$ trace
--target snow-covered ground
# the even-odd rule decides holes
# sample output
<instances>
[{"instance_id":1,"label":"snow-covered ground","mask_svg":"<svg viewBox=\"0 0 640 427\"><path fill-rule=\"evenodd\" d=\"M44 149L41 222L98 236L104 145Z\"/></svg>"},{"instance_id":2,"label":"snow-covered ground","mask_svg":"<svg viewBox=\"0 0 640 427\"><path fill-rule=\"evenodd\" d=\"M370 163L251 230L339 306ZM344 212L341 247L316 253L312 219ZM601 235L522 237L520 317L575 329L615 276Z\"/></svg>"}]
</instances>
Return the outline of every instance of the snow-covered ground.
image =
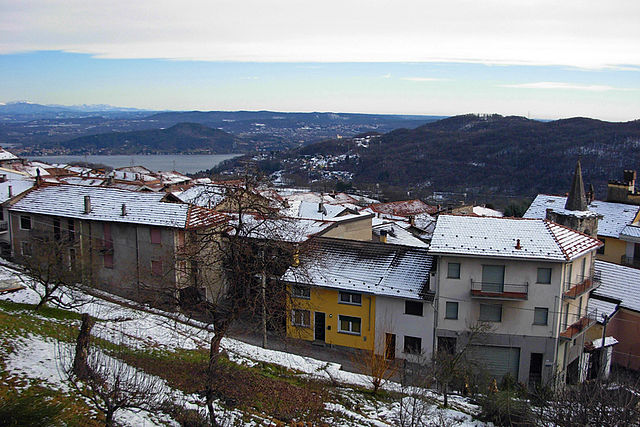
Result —
<instances>
[{"instance_id":1,"label":"snow-covered ground","mask_svg":"<svg viewBox=\"0 0 640 427\"><path fill-rule=\"evenodd\" d=\"M100 320L93 328L92 335L117 343L122 343L134 348L152 348L169 350L207 348L211 334L206 325L182 317L173 313L164 313L156 309L138 310L98 298L94 299L74 311L87 312ZM258 362L273 363L298 372L311 378L339 383L349 386L370 387L370 379L365 375L344 371L339 364L279 351L266 349L226 337L221 344L232 360L252 366ZM4 359L7 372L11 375L42 380L55 389L67 390L58 355L60 346L56 341L36 335L15 339L13 352L8 355L0 354ZM343 416L346 420L330 424L357 425L393 425L397 423L400 407L398 402L373 406L365 400L355 405L361 409L357 412L338 403L327 403L325 408ZM168 418L155 416L144 411L129 410L117 412L117 421L124 425L157 425L176 424ZM447 420L455 425L478 426L483 424L472 420L471 416L453 409L439 410L434 409L424 416L438 425L437 420ZM21 303L35 304L39 300L34 291L27 288L15 293L0 295L0 299ZM173 390L162 380L168 396L172 395L186 406L196 405L199 400L198 396L185 396L179 391ZM478 409L462 397L452 396L450 401L454 407L474 414ZM16 272L5 267L0 267L0 282L21 282ZM240 420L244 414L226 411L224 416L228 419ZM400 384L389 382L383 387L392 391L402 391ZM260 425L260 420L255 418L241 425ZM423 390L432 400L440 400L440 396Z\"/></svg>"}]
</instances>

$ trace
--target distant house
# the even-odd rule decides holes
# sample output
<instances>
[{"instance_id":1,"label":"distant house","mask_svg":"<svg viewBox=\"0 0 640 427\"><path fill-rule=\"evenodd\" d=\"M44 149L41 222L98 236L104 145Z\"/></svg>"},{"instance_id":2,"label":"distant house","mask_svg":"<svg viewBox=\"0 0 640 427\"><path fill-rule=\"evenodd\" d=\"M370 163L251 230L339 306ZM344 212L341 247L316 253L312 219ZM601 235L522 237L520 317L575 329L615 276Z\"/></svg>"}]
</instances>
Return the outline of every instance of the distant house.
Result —
<instances>
[{"instance_id":1,"label":"distant house","mask_svg":"<svg viewBox=\"0 0 640 427\"><path fill-rule=\"evenodd\" d=\"M83 280L87 283L122 296L155 303L164 303L159 298L170 300L175 296L179 296L179 290L190 285L183 280L184 268L178 268L178 254L193 232L204 228L217 227L227 222L225 216L207 209L184 203L169 194L159 193L143 193L110 188L68 185L46 185L34 188L8 203L13 257L19 261L34 254L34 245L64 243L60 248L65 252L60 255L63 262L82 264Z\"/></svg>"},{"instance_id":2,"label":"distant house","mask_svg":"<svg viewBox=\"0 0 640 427\"><path fill-rule=\"evenodd\" d=\"M398 358L418 361L431 356L433 339L433 295L429 283L432 259L424 248L411 248L397 245L340 239L316 238L307 252L300 259L299 265L291 267L282 278L288 285L290 292L289 311L290 315L287 321L287 336L327 344L366 350L373 350L390 358Z\"/></svg>"},{"instance_id":3,"label":"distant house","mask_svg":"<svg viewBox=\"0 0 640 427\"><path fill-rule=\"evenodd\" d=\"M601 281L600 287L594 290L589 301L589 309L596 310L600 313L599 326L590 331L589 338L593 340L601 338L605 317L607 315L607 322L606 335L614 337L618 342L613 350L612 357L613 364L637 371L640 370L640 270L599 260L595 262L595 270Z\"/></svg>"},{"instance_id":4,"label":"distant house","mask_svg":"<svg viewBox=\"0 0 640 427\"><path fill-rule=\"evenodd\" d=\"M589 292L598 286L593 267L596 250L602 245L598 240L547 220L537 220L448 215L439 215L429 252L436 257L437 272L432 285L436 292L437 305L436 332L438 348L456 348L464 344L470 326L480 323L491 325L491 330L471 352L478 363L492 376L499 378L507 373L522 383L546 383L557 377L561 380L575 381L579 380L585 333L595 322L594 314L587 311Z\"/></svg>"}]
</instances>

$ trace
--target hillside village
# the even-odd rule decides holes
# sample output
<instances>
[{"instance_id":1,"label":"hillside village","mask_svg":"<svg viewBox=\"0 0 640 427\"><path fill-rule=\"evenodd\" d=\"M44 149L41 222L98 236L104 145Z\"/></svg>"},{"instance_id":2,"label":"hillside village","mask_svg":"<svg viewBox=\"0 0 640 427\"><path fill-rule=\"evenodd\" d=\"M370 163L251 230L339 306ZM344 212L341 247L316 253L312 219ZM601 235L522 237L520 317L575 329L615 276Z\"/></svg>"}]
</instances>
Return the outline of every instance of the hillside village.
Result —
<instances>
[{"instance_id":1,"label":"hillside village","mask_svg":"<svg viewBox=\"0 0 640 427\"><path fill-rule=\"evenodd\" d=\"M544 385L553 388L608 377L613 370L640 371L640 194L635 190L636 171L624 171L623 181L610 181L606 200L595 200L592 188L585 190L579 159L565 195L538 195L522 218L503 217L501 212L482 206L434 206L417 199L383 203L370 197L344 193L323 193L267 184L251 177L226 181L191 178L174 171L156 173L138 165L111 171L27 161L3 149L0 153L1 246L3 258L33 273L44 263L57 263L56 274L47 278L67 285L73 280L115 300L123 299L213 325L214 330L232 333L231 322L240 321L265 342L280 333L303 346L309 354L354 354L417 372L420 366L432 366L461 354L483 372L476 379L501 388L506 377L532 391ZM464 394L473 380L469 373L461 385L440 376L434 385L440 391ZM13 281L3 281L1 292L14 296L25 291ZM346 159L310 158L314 166Z\"/></svg>"}]
</instances>

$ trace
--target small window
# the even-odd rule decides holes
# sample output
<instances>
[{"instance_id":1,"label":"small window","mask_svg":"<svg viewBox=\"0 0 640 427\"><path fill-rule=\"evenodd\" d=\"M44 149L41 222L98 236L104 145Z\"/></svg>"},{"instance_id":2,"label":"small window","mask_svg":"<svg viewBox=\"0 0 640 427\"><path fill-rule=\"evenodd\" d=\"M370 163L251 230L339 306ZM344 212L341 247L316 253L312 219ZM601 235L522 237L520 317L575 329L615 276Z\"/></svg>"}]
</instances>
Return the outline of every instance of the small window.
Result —
<instances>
[{"instance_id":1,"label":"small window","mask_svg":"<svg viewBox=\"0 0 640 427\"><path fill-rule=\"evenodd\" d=\"M455 263L449 262L448 265L448 269L447 278L458 279L460 278L460 263Z\"/></svg>"},{"instance_id":2,"label":"small window","mask_svg":"<svg viewBox=\"0 0 640 427\"><path fill-rule=\"evenodd\" d=\"M113 254L109 253L107 253L103 255L104 268L113 269L114 267L114 261Z\"/></svg>"},{"instance_id":3,"label":"small window","mask_svg":"<svg viewBox=\"0 0 640 427\"><path fill-rule=\"evenodd\" d=\"M151 263L151 272L153 276L162 276L162 261L156 260L152 260Z\"/></svg>"},{"instance_id":4,"label":"small window","mask_svg":"<svg viewBox=\"0 0 640 427\"><path fill-rule=\"evenodd\" d=\"M548 319L548 308L540 307L535 307L534 314L534 322L532 322L536 325L547 325Z\"/></svg>"},{"instance_id":5,"label":"small window","mask_svg":"<svg viewBox=\"0 0 640 427\"><path fill-rule=\"evenodd\" d=\"M339 294L339 302L345 304L361 305L361 302L362 298L361 294L356 293L344 292L340 291Z\"/></svg>"},{"instance_id":6,"label":"small window","mask_svg":"<svg viewBox=\"0 0 640 427\"><path fill-rule=\"evenodd\" d=\"M21 244L21 252L22 256L31 256L32 254L32 250L31 243L26 241L22 241Z\"/></svg>"},{"instance_id":7,"label":"small window","mask_svg":"<svg viewBox=\"0 0 640 427\"><path fill-rule=\"evenodd\" d=\"M458 302L446 302L446 306L445 317L447 319L458 319Z\"/></svg>"},{"instance_id":8,"label":"small window","mask_svg":"<svg viewBox=\"0 0 640 427\"><path fill-rule=\"evenodd\" d=\"M3 210L0 206L0 221L4 221L4 208Z\"/></svg>"},{"instance_id":9,"label":"small window","mask_svg":"<svg viewBox=\"0 0 640 427\"><path fill-rule=\"evenodd\" d=\"M480 314L479 319L480 321L495 322L501 322L502 310L502 305L496 304L480 304Z\"/></svg>"},{"instance_id":10,"label":"small window","mask_svg":"<svg viewBox=\"0 0 640 427\"><path fill-rule=\"evenodd\" d=\"M339 315L339 332L351 334L360 335L361 331L361 319L356 317L347 316Z\"/></svg>"},{"instance_id":11,"label":"small window","mask_svg":"<svg viewBox=\"0 0 640 427\"><path fill-rule=\"evenodd\" d=\"M21 215L20 218L20 229L25 230L31 230L32 226L31 221L31 217L26 215Z\"/></svg>"},{"instance_id":12,"label":"small window","mask_svg":"<svg viewBox=\"0 0 640 427\"><path fill-rule=\"evenodd\" d=\"M537 271L537 283L542 284L550 284L551 282L551 277L552 269L550 268L538 268Z\"/></svg>"},{"instance_id":13,"label":"small window","mask_svg":"<svg viewBox=\"0 0 640 427\"><path fill-rule=\"evenodd\" d=\"M111 231L111 225L108 223L103 223L104 243L104 248L107 249L112 249L113 247L113 241Z\"/></svg>"},{"instance_id":14,"label":"small window","mask_svg":"<svg viewBox=\"0 0 640 427\"><path fill-rule=\"evenodd\" d=\"M310 288L306 286L293 285L292 288L292 297L297 298L306 299L310 299Z\"/></svg>"},{"instance_id":15,"label":"small window","mask_svg":"<svg viewBox=\"0 0 640 427\"><path fill-rule=\"evenodd\" d=\"M605 243L604 241L600 241L602 242L602 246L597 249L597 254L604 254L605 252Z\"/></svg>"},{"instance_id":16,"label":"small window","mask_svg":"<svg viewBox=\"0 0 640 427\"><path fill-rule=\"evenodd\" d=\"M292 316L291 321L293 326L310 327L310 310L303 310L293 309L292 312Z\"/></svg>"},{"instance_id":17,"label":"small window","mask_svg":"<svg viewBox=\"0 0 640 427\"><path fill-rule=\"evenodd\" d=\"M162 240L162 236L161 229L159 228L151 228L150 231L150 235L151 243L154 244L161 244Z\"/></svg>"},{"instance_id":18,"label":"small window","mask_svg":"<svg viewBox=\"0 0 640 427\"><path fill-rule=\"evenodd\" d=\"M422 354L421 342L421 338L409 336L404 336L404 353L415 354Z\"/></svg>"},{"instance_id":19,"label":"small window","mask_svg":"<svg viewBox=\"0 0 640 427\"><path fill-rule=\"evenodd\" d=\"M405 314L420 316L423 316L423 304L422 302L414 301L405 301Z\"/></svg>"}]
</instances>

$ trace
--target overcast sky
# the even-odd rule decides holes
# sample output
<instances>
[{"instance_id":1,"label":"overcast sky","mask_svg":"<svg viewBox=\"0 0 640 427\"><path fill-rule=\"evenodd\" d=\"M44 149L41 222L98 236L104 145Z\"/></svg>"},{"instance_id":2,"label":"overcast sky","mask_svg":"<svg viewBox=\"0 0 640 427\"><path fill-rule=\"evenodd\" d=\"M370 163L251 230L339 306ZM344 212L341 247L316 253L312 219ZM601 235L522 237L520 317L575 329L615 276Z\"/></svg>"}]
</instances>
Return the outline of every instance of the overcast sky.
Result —
<instances>
[{"instance_id":1,"label":"overcast sky","mask_svg":"<svg viewBox=\"0 0 640 427\"><path fill-rule=\"evenodd\" d=\"M100 103L156 109L253 109L429 114L457 114L470 112L526 115L542 118L588 116L611 120L640 119L640 1L541 0L425 1L335 0L313 1L294 0L122 1L30 1L0 0L0 102L24 99L42 103Z\"/></svg>"}]
</instances>

